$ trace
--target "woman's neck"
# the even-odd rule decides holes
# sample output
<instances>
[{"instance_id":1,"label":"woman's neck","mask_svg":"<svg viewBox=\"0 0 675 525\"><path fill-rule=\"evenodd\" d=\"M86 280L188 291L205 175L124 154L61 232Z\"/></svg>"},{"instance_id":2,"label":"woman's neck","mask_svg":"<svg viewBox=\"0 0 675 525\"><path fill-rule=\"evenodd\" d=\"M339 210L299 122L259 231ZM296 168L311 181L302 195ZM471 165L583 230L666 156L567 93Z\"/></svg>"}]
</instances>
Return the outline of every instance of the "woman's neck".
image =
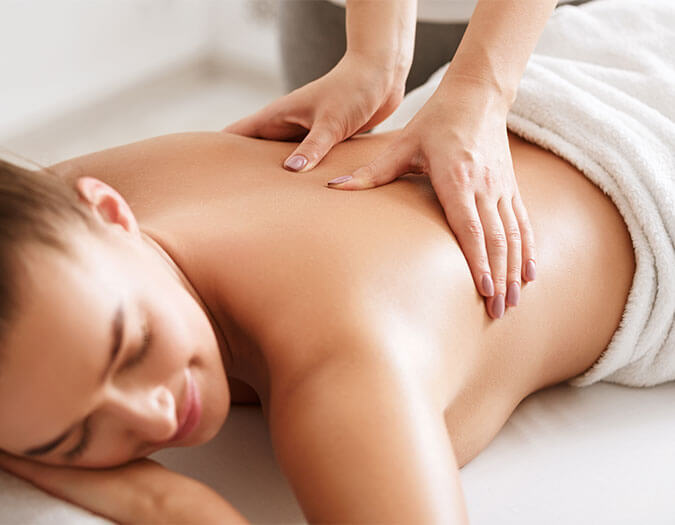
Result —
<instances>
[{"instance_id":1,"label":"woman's neck","mask_svg":"<svg viewBox=\"0 0 675 525\"><path fill-rule=\"evenodd\" d=\"M170 271L177 279L186 290L195 300L209 320L219 345L226 373L231 374L235 369L236 365L232 349L216 319L206 303L192 284L187 276L157 240L156 240L146 231L141 230L140 233L142 238L146 245L156 252L166 264Z\"/></svg>"}]
</instances>

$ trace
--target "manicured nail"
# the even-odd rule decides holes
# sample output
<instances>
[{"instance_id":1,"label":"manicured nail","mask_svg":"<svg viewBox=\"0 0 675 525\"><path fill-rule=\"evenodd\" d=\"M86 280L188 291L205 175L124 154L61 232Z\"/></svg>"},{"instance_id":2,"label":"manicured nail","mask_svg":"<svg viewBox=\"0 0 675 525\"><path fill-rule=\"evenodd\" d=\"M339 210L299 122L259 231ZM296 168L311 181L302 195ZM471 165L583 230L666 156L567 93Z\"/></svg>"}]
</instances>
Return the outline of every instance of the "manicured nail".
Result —
<instances>
[{"instance_id":1,"label":"manicured nail","mask_svg":"<svg viewBox=\"0 0 675 525\"><path fill-rule=\"evenodd\" d=\"M298 171L302 169L307 164L307 160L304 156L300 155L295 155L286 160L284 166L287 168L294 171Z\"/></svg>"},{"instance_id":2,"label":"manicured nail","mask_svg":"<svg viewBox=\"0 0 675 525\"><path fill-rule=\"evenodd\" d=\"M352 175L344 175L346 176L341 176L333 179L327 182L327 184L340 184L348 181L352 179Z\"/></svg>"},{"instance_id":3,"label":"manicured nail","mask_svg":"<svg viewBox=\"0 0 675 525\"><path fill-rule=\"evenodd\" d=\"M493 317L498 319L503 317L505 305L504 302L504 295L500 293L501 294L497 294L493 301L492 308Z\"/></svg>"},{"instance_id":4,"label":"manicured nail","mask_svg":"<svg viewBox=\"0 0 675 525\"><path fill-rule=\"evenodd\" d=\"M529 259L526 264L526 270L525 274L528 281L534 281L536 277L536 266L534 260L530 259Z\"/></svg>"},{"instance_id":5,"label":"manicured nail","mask_svg":"<svg viewBox=\"0 0 675 525\"><path fill-rule=\"evenodd\" d=\"M506 304L510 306L517 306L519 301L520 287L518 282L512 282L509 286L506 297Z\"/></svg>"},{"instance_id":6,"label":"manicured nail","mask_svg":"<svg viewBox=\"0 0 675 525\"><path fill-rule=\"evenodd\" d=\"M494 295L494 287L493 282L490 275L488 274L484 274L482 278L482 285L483 291L486 296L490 297Z\"/></svg>"}]
</instances>

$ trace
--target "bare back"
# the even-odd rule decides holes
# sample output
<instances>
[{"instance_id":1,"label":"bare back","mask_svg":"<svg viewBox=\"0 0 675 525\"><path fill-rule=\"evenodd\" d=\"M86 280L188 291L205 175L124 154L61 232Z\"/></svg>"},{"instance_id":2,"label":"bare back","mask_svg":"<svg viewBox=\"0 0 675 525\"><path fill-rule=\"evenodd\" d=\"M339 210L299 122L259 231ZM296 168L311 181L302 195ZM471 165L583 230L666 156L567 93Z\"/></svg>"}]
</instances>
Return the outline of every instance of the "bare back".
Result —
<instances>
[{"instance_id":1,"label":"bare back","mask_svg":"<svg viewBox=\"0 0 675 525\"><path fill-rule=\"evenodd\" d=\"M517 404L530 393L583 372L599 357L618 325L634 273L632 244L624 223L611 201L572 166L550 153L510 135L510 142L516 177L536 235L538 281L524 286L519 307L508 309L503 320L491 321L474 286L466 261L446 221L427 177L412 174L374 190L350 192L327 188L324 183L367 162L388 144L396 133L363 137L336 146L322 164L310 173L292 174L280 168L294 144L255 140L221 133L190 133L156 138L68 161L57 168L70 180L83 175L96 177L116 188L128 201L141 226L169 252L211 308L229 342L251 355L250 366L239 378L252 385L266 406L270 381L291 381L297 370L290 362L310 364L328 352L350 352L350 337L365 337L375 345L400 348L409 354L418 379L428 385L443 411L461 466L490 440ZM494 423L469 425L467 421L478 412Z\"/></svg>"}]
</instances>

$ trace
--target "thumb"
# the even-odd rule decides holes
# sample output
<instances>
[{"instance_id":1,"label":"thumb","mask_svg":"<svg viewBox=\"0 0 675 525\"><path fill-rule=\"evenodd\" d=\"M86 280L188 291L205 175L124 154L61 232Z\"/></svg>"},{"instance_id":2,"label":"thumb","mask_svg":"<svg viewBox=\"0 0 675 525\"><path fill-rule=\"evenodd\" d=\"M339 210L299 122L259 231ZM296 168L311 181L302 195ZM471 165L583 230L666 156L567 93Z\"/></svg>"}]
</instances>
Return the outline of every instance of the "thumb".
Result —
<instances>
[{"instance_id":1,"label":"thumb","mask_svg":"<svg viewBox=\"0 0 675 525\"><path fill-rule=\"evenodd\" d=\"M292 171L307 171L312 169L321 162L321 161L334 145L342 140L342 136L339 131L335 129L333 125L324 120L317 120L314 124L305 138L283 164L285 168Z\"/></svg>"},{"instance_id":2,"label":"thumb","mask_svg":"<svg viewBox=\"0 0 675 525\"><path fill-rule=\"evenodd\" d=\"M306 134L306 128L301 123L297 123L279 115L272 115L265 110L243 118L229 125L221 130L222 132L257 138L276 140L283 140L296 139Z\"/></svg>"},{"instance_id":3,"label":"thumb","mask_svg":"<svg viewBox=\"0 0 675 525\"><path fill-rule=\"evenodd\" d=\"M236 134L245 136L254 137L258 135L259 124L258 115L254 114L243 118L235 122L230 124L221 130L222 132Z\"/></svg>"},{"instance_id":4,"label":"thumb","mask_svg":"<svg viewBox=\"0 0 675 525\"><path fill-rule=\"evenodd\" d=\"M386 149L383 153L368 164L357 169L350 175L339 177L328 182L329 187L335 187L339 189L351 190L366 189L374 188L391 182L402 175L411 171L411 160L414 153L410 147L403 147L399 141Z\"/></svg>"}]
</instances>

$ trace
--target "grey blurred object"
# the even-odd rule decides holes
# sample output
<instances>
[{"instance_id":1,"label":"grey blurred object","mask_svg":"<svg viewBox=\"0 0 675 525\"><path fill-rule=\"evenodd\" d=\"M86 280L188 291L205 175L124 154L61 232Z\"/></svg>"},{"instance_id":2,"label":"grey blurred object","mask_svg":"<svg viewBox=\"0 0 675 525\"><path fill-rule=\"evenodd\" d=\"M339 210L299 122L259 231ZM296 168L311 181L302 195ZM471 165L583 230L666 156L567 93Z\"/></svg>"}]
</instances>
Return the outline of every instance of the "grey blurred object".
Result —
<instances>
[{"instance_id":1,"label":"grey blurred object","mask_svg":"<svg viewBox=\"0 0 675 525\"><path fill-rule=\"evenodd\" d=\"M249 0L246 5L248 11L251 15L253 19L259 22L266 23L275 21L278 17L280 0Z\"/></svg>"},{"instance_id":2,"label":"grey blurred object","mask_svg":"<svg viewBox=\"0 0 675 525\"><path fill-rule=\"evenodd\" d=\"M281 0L279 6L279 29L282 67L282 73L286 90L291 91L327 73L343 56L346 48L345 17L345 9L324 0ZM466 28L466 24L449 24L425 22L417 22L414 59L406 84L406 93L424 83L433 72L453 57Z\"/></svg>"}]
</instances>

